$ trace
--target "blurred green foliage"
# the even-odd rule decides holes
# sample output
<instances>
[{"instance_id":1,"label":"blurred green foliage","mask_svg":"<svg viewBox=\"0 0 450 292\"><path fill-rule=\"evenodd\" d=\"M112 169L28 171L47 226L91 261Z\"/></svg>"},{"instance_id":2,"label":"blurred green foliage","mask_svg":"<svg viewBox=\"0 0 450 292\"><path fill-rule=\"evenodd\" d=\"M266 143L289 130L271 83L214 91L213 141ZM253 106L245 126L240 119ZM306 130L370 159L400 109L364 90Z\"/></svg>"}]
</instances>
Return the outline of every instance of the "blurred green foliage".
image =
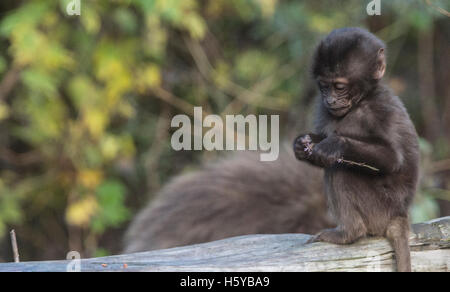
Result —
<instances>
[{"instance_id":1,"label":"blurred green foliage","mask_svg":"<svg viewBox=\"0 0 450 292\"><path fill-rule=\"evenodd\" d=\"M118 250L120 241L108 239L108 232L124 226L136 207L146 201L146 193L157 190L167 177L200 158L198 153L181 154L172 152L169 145L169 117L181 112L189 112L195 104L217 114L273 112L281 114L286 125L292 125L288 112L295 113L295 127L305 127L309 122L311 102L307 101L309 57L317 39L336 27L351 26L373 27L391 49L392 76L398 73L403 77L401 84L414 82L416 78L400 74L415 50L404 52L406 44L416 37L410 33L430 29L445 16L420 1L383 1L383 17L378 22L365 13L365 4L359 1L197 0L145 0L81 1L81 16L68 16L65 11L69 1L7 1L0 24L0 76L17 76L15 86L7 97L0 97L1 176L0 181L0 236L5 236L9 225L17 226L23 245L29 245L23 251L26 259L37 259L46 256L39 251L52 250L46 257L63 257L70 248L82 251L85 256L104 255ZM431 194L424 192L413 212L415 218L425 219L437 215L435 203ZM404 90L410 97L407 104L419 103L415 87ZM416 124L421 125L419 109L410 106ZM444 1L435 2L445 8Z\"/></svg>"}]
</instances>

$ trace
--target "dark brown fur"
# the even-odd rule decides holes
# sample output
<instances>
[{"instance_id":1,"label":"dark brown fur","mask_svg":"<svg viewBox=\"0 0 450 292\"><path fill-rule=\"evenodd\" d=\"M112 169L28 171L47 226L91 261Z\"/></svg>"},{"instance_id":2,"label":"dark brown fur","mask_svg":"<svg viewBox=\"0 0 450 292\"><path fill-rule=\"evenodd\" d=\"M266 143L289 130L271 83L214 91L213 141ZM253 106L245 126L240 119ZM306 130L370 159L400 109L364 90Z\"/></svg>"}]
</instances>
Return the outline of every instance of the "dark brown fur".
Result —
<instances>
[{"instance_id":1,"label":"dark brown fur","mask_svg":"<svg viewBox=\"0 0 450 292\"><path fill-rule=\"evenodd\" d=\"M314 233L323 228L333 226L326 212L326 204L322 188L323 173L320 169L297 161L293 155L286 150L282 150L279 159L273 162L259 162L259 153L253 152L237 153L199 171L179 176L175 178L161 190L157 197L144 208L132 222L126 236L125 253L173 247L211 241L246 234L305 233Z\"/></svg>"},{"instance_id":2,"label":"dark brown fur","mask_svg":"<svg viewBox=\"0 0 450 292\"><path fill-rule=\"evenodd\" d=\"M384 45L378 38L364 30L356 28L347 28L334 31L319 44L314 60L313 71L314 78L319 79L332 80L330 84L320 83L321 94L318 105L315 133L310 135L313 143L312 153L305 151L304 135L300 136L294 144L294 150L298 159L305 160L325 169L325 190L331 211L338 223L338 227L320 232L312 241L322 241L340 244L349 244L366 235L386 236L391 242L395 250L398 271L411 271L408 237L408 210L416 190L419 158L417 133L400 99L392 94L380 81L385 69ZM376 167L378 171L364 167L339 161L339 158ZM348 84L342 89L333 82L342 77L348 79Z\"/></svg>"}]
</instances>

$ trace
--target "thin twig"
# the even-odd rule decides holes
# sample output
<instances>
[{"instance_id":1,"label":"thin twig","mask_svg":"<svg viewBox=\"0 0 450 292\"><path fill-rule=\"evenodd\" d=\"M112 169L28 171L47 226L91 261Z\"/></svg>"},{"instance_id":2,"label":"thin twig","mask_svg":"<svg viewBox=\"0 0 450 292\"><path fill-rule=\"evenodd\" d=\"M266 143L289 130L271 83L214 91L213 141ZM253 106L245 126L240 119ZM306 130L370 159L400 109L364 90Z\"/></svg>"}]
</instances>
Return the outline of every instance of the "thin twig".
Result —
<instances>
[{"instance_id":1,"label":"thin twig","mask_svg":"<svg viewBox=\"0 0 450 292\"><path fill-rule=\"evenodd\" d=\"M193 112L194 105L191 104L180 98L176 96L172 93L168 91L161 87L157 87L153 89L152 90L152 94L153 92L154 96L162 100L180 110L191 116L192 116Z\"/></svg>"},{"instance_id":2,"label":"thin twig","mask_svg":"<svg viewBox=\"0 0 450 292\"><path fill-rule=\"evenodd\" d=\"M160 188L160 180L158 174L158 166L161 159L161 155L168 139L169 131L166 130L170 127L170 110L169 105L165 105L162 110L160 115L156 123L155 130L155 136L152 144L150 149L145 155L145 165L146 171L149 176L149 186L153 192Z\"/></svg>"},{"instance_id":3,"label":"thin twig","mask_svg":"<svg viewBox=\"0 0 450 292\"><path fill-rule=\"evenodd\" d=\"M338 163L345 163L349 165L354 165L367 168L377 172L381 171L379 169L372 166L368 165L364 163L360 163L353 161L342 159L338 159Z\"/></svg>"},{"instance_id":4,"label":"thin twig","mask_svg":"<svg viewBox=\"0 0 450 292\"><path fill-rule=\"evenodd\" d=\"M313 149L315 145L315 143L313 143L311 138L310 135L306 135L300 139L305 148L302 150L310 156L313 155ZM365 163L361 163L353 161L342 159L344 158L339 158L336 162L341 164L344 163L348 165L355 165L360 167L364 167L372 170L376 172L377 172L381 171L379 169L372 166L368 165Z\"/></svg>"},{"instance_id":5,"label":"thin twig","mask_svg":"<svg viewBox=\"0 0 450 292\"><path fill-rule=\"evenodd\" d=\"M19 256L17 242L15 233L14 229L10 231L10 235L11 239L12 249L14 258L14 262L18 263L20 260L19 261Z\"/></svg>"},{"instance_id":6,"label":"thin twig","mask_svg":"<svg viewBox=\"0 0 450 292\"><path fill-rule=\"evenodd\" d=\"M152 90L152 91L156 97L162 100L180 110L191 116L193 115L193 109L195 106L174 95L174 94L166 90L161 87L157 87ZM204 109L202 107L202 114L205 115L210 115L210 113ZM248 134L241 134L237 132L238 135L243 135L248 138ZM227 129L230 127L225 123L224 127ZM230 128L231 132L234 132L234 128L232 129Z\"/></svg>"},{"instance_id":7,"label":"thin twig","mask_svg":"<svg viewBox=\"0 0 450 292\"><path fill-rule=\"evenodd\" d=\"M431 188L426 188L427 192L427 194L430 194L432 198L443 200L450 201L450 190L439 188L433 187L429 187Z\"/></svg>"},{"instance_id":8,"label":"thin twig","mask_svg":"<svg viewBox=\"0 0 450 292\"><path fill-rule=\"evenodd\" d=\"M286 106L281 106L277 103L272 102L275 98L266 95L260 92L253 91L245 88L226 78L225 80L224 78L225 86L223 89L226 94L233 95L242 102L247 104L269 109L282 111L286 110ZM193 40L186 37L184 39L188 49L193 58L196 65L201 75L207 80L212 80L211 76L213 76L217 73L208 58L208 57L199 43ZM264 104L253 104L253 100L257 99L263 99L265 100ZM293 68L287 68L291 70Z\"/></svg>"},{"instance_id":9,"label":"thin twig","mask_svg":"<svg viewBox=\"0 0 450 292\"><path fill-rule=\"evenodd\" d=\"M432 162L432 163L430 167L430 172L433 173L441 172L450 170L450 159L445 159L447 160L443 160Z\"/></svg>"},{"instance_id":10,"label":"thin twig","mask_svg":"<svg viewBox=\"0 0 450 292\"><path fill-rule=\"evenodd\" d=\"M448 17L450 17L450 12L449 12L442 8L430 2L432 1L429 0L425 0L425 3L440 13Z\"/></svg>"}]
</instances>

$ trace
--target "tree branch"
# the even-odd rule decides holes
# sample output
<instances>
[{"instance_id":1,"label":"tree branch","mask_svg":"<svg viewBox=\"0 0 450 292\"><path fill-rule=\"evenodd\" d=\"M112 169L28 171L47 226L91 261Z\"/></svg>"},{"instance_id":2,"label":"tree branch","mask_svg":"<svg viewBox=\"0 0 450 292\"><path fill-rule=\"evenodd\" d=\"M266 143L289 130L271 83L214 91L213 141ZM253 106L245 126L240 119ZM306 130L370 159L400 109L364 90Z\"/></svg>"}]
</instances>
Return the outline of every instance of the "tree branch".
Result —
<instances>
[{"instance_id":1,"label":"tree branch","mask_svg":"<svg viewBox=\"0 0 450 292\"><path fill-rule=\"evenodd\" d=\"M19 256L17 243L15 231L14 229L10 231L10 235L12 247L13 255L15 264L16 262L17 264L20 260L19 261Z\"/></svg>"},{"instance_id":2,"label":"tree branch","mask_svg":"<svg viewBox=\"0 0 450 292\"><path fill-rule=\"evenodd\" d=\"M394 254L391 246L385 238L367 238L350 245L343 246L324 243L305 244L311 235L299 234L278 234L276 235L250 235L235 237L207 243L153 251L81 260L82 271L124 271L124 264L128 265L125 271L281 271L393 271L395 267ZM413 225L410 242L412 265L413 271L448 271L450 266L450 217L444 217L427 222ZM66 271L66 266L71 261L48 261L46 262L29 262L0 264L0 271Z\"/></svg>"},{"instance_id":3,"label":"tree branch","mask_svg":"<svg viewBox=\"0 0 450 292\"><path fill-rule=\"evenodd\" d=\"M4 76L0 84L0 101L4 101L8 95L14 87L18 81L20 76L21 68L18 66L13 66Z\"/></svg>"}]
</instances>

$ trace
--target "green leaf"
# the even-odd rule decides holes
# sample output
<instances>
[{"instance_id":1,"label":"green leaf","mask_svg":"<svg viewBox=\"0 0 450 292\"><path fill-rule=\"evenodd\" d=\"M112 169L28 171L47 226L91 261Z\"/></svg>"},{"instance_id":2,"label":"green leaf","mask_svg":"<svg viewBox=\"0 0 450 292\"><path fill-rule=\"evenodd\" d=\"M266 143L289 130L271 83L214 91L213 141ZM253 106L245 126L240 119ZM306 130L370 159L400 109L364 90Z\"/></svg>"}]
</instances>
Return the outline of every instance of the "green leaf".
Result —
<instances>
[{"instance_id":1,"label":"green leaf","mask_svg":"<svg viewBox=\"0 0 450 292\"><path fill-rule=\"evenodd\" d=\"M37 23L50 8L53 4L52 1L30 1L19 8L15 10L10 14L5 17L0 23L0 35L5 36L9 36L13 30L19 26L35 26Z\"/></svg>"},{"instance_id":2,"label":"green leaf","mask_svg":"<svg viewBox=\"0 0 450 292\"><path fill-rule=\"evenodd\" d=\"M137 5L141 7L144 11L146 14L150 14L154 13L155 9L155 0L137 0Z\"/></svg>"},{"instance_id":3,"label":"green leaf","mask_svg":"<svg viewBox=\"0 0 450 292\"><path fill-rule=\"evenodd\" d=\"M97 248L94 253L93 257L103 257L111 255L111 254L107 249L103 248Z\"/></svg>"},{"instance_id":4,"label":"green leaf","mask_svg":"<svg viewBox=\"0 0 450 292\"><path fill-rule=\"evenodd\" d=\"M128 209L124 206L125 188L123 184L116 180L110 179L102 183L97 189L96 193L100 209L99 214L94 218L91 226L94 231L98 233L102 233L107 227L116 227L129 218L130 213Z\"/></svg>"},{"instance_id":5,"label":"green leaf","mask_svg":"<svg viewBox=\"0 0 450 292\"><path fill-rule=\"evenodd\" d=\"M52 95L56 93L56 80L54 76L47 73L41 70L31 68L26 70L22 74L22 80L27 87L32 91L41 93L48 96Z\"/></svg>"},{"instance_id":6,"label":"green leaf","mask_svg":"<svg viewBox=\"0 0 450 292\"><path fill-rule=\"evenodd\" d=\"M435 199L425 194L419 194L416 199L410 211L412 223L417 223L426 221L437 217L439 212L439 207Z\"/></svg>"},{"instance_id":7,"label":"green leaf","mask_svg":"<svg viewBox=\"0 0 450 292\"><path fill-rule=\"evenodd\" d=\"M236 61L236 67L235 65L236 74L241 80L250 82L254 82L262 78L267 76L272 73L278 67L278 62L275 56L268 54L258 50L250 50L240 55L239 55Z\"/></svg>"},{"instance_id":8,"label":"green leaf","mask_svg":"<svg viewBox=\"0 0 450 292\"><path fill-rule=\"evenodd\" d=\"M135 16L130 10L120 8L115 11L114 16L113 16L115 21L119 26L122 30L128 33L132 33L136 31L137 27L137 24Z\"/></svg>"}]
</instances>

